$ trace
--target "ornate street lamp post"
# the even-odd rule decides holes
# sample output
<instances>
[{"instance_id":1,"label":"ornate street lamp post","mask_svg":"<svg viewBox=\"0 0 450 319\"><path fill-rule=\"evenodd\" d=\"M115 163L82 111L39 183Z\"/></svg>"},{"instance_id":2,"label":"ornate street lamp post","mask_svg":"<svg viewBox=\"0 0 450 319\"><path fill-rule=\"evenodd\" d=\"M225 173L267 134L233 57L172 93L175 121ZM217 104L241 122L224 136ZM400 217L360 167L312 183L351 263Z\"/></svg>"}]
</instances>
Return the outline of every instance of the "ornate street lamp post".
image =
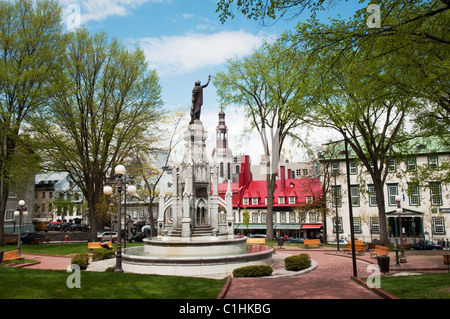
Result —
<instances>
[{"instance_id":1,"label":"ornate street lamp post","mask_svg":"<svg viewBox=\"0 0 450 319\"><path fill-rule=\"evenodd\" d=\"M21 242L22 222L22 216L27 216L28 214L27 209L25 206L25 202L24 200L20 200L18 203L18 205L15 212L14 211L14 216L20 216L19 221L19 227L18 236L17 247L19 255L20 255Z\"/></svg>"},{"instance_id":2,"label":"ornate street lamp post","mask_svg":"<svg viewBox=\"0 0 450 319\"><path fill-rule=\"evenodd\" d=\"M402 232L403 234L402 221L402 211L403 211L401 207L401 197L397 195L395 198L395 199L397 203L397 207L396 211L398 214L399 218L400 238L400 244L399 246L401 254L400 261L400 263L405 263L407 262L405 256L403 241L403 237Z\"/></svg>"},{"instance_id":3,"label":"ornate street lamp post","mask_svg":"<svg viewBox=\"0 0 450 319\"><path fill-rule=\"evenodd\" d=\"M347 184L348 200L349 210L350 228L352 253L352 257L353 275L356 279L357 275L357 268L356 259L355 244L354 229L354 225L352 205L350 177L350 167L348 153L348 138L346 133L347 129L344 127L343 129L345 141L345 152L346 166Z\"/></svg>"},{"instance_id":4,"label":"ornate street lamp post","mask_svg":"<svg viewBox=\"0 0 450 319\"><path fill-rule=\"evenodd\" d=\"M116 185L116 189L119 194L118 203L118 228L119 228L117 240L116 265L115 272L123 272L122 265L122 255L121 244L122 238L121 231L122 233L121 218L121 208L122 192L124 188L128 184L132 184L127 187L128 194L136 194L136 188L133 184L134 184L134 178L132 177L129 179L124 179L124 177L126 170L123 165L119 165L115 167L115 176L111 179L107 178L103 191L105 195L110 195L113 193L113 189L111 185Z\"/></svg>"}]
</instances>

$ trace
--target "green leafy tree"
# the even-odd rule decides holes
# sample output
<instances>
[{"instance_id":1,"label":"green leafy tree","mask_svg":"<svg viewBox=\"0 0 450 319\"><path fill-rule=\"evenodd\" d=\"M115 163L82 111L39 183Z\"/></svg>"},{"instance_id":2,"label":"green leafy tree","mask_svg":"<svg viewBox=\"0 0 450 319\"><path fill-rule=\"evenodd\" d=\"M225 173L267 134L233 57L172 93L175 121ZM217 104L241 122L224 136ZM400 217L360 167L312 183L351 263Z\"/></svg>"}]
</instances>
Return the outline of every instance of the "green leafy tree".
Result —
<instances>
[{"instance_id":1,"label":"green leafy tree","mask_svg":"<svg viewBox=\"0 0 450 319\"><path fill-rule=\"evenodd\" d=\"M301 127L303 123L302 119L307 112L310 105L310 101L307 95L309 83L309 78L304 76L308 71L309 65L306 60L297 59L297 50L288 48L281 43L275 43L265 45L251 55L239 60L228 60L227 71L218 73L214 78L214 82L223 105L232 104L243 107L251 124L258 132L261 138L263 148L266 159L266 177L268 194L267 199L267 233L268 239L273 239L273 199L280 154L283 144L288 136L300 141L299 136L294 133L295 129Z\"/></svg>"},{"instance_id":2,"label":"green leafy tree","mask_svg":"<svg viewBox=\"0 0 450 319\"><path fill-rule=\"evenodd\" d=\"M96 207L102 194L104 178L127 156L129 150L151 132L159 118L161 104L159 79L155 71L149 71L145 56L141 49L128 50L116 39L110 41L107 34L103 32L91 36L86 29L80 28L70 36L70 41L62 61L63 71L53 75L59 85L48 106L38 114L32 123L37 138L41 143L41 154L47 165L55 170L68 172L70 177L82 191L87 203L91 223L90 232L91 239L95 238L97 231L97 212Z\"/></svg>"},{"instance_id":3,"label":"green leafy tree","mask_svg":"<svg viewBox=\"0 0 450 319\"><path fill-rule=\"evenodd\" d=\"M20 166L29 167L24 160L30 160L36 165L37 159L29 140L23 133L23 124L33 112L37 112L48 103L53 90L53 80L50 74L59 69L58 57L64 48L64 39L61 29L61 8L56 1L44 1L18 0L16 1L0 1L0 161L1 179L0 202L0 246L3 242L4 230L4 214L9 191L21 184L20 176L24 177L25 171L18 174ZM28 170L27 175L33 172Z\"/></svg>"}]
</instances>

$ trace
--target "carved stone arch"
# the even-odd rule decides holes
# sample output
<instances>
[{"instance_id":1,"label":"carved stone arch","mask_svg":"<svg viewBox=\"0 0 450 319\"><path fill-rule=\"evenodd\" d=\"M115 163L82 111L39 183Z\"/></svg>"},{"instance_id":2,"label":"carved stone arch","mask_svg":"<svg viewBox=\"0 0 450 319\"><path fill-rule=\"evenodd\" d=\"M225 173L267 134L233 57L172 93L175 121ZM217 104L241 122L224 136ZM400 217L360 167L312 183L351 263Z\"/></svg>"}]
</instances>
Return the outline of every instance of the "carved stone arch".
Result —
<instances>
[{"instance_id":1,"label":"carved stone arch","mask_svg":"<svg viewBox=\"0 0 450 319\"><path fill-rule=\"evenodd\" d=\"M209 218L208 217L208 208L207 203L203 198L199 198L197 202L195 207L196 207L195 211L196 215L196 225L207 225L208 223Z\"/></svg>"}]
</instances>

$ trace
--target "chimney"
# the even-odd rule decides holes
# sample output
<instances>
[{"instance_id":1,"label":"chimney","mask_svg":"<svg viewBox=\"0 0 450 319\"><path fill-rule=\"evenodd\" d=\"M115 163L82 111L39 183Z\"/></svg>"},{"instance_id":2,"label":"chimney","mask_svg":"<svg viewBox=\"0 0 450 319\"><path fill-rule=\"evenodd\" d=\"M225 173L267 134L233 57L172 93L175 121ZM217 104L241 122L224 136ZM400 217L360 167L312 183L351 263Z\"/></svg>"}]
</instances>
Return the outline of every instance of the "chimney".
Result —
<instances>
[{"instance_id":1,"label":"chimney","mask_svg":"<svg viewBox=\"0 0 450 319\"><path fill-rule=\"evenodd\" d=\"M283 192L285 188L285 178L286 180L285 173L285 166L280 166L280 178L281 188L281 192Z\"/></svg>"},{"instance_id":2,"label":"chimney","mask_svg":"<svg viewBox=\"0 0 450 319\"><path fill-rule=\"evenodd\" d=\"M244 155L242 156L241 157L241 171L239 175L239 185L245 187L243 188L247 188L252 180L252 175L250 167L250 159L248 155Z\"/></svg>"}]
</instances>

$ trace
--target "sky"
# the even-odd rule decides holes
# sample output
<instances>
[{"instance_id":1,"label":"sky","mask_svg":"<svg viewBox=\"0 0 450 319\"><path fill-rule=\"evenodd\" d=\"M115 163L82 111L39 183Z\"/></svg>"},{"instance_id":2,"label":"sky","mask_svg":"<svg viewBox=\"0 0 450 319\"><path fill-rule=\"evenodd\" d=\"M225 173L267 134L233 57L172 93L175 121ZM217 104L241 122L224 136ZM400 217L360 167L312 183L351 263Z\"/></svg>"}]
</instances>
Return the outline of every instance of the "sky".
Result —
<instances>
[{"instance_id":1,"label":"sky","mask_svg":"<svg viewBox=\"0 0 450 319\"><path fill-rule=\"evenodd\" d=\"M209 75L225 70L226 60L232 58L241 58L249 54L263 43L277 38L286 30L294 28L297 23L308 18L310 13L304 11L298 19L290 21L281 20L269 27L261 27L255 20L250 20L239 14L222 24L217 13L217 0L59 0L64 10L63 22L66 28L70 30L79 25L84 25L93 33L100 31L107 31L111 37L115 37L131 48L138 46L144 50L150 68L156 70L160 78L164 108L169 111L181 109L189 113L194 82L198 80L205 84ZM263 153L261 142L258 133L243 134L243 128L250 125L245 119L243 109L230 106L225 108L227 125L229 130L229 143L234 155L245 153L251 155L253 162L259 161L259 155ZM207 151L209 156L215 144L215 130L218 123L219 100L214 87L211 83L204 91L204 101L201 119L208 132ZM340 16L345 17L352 16L357 9L363 7L357 0L341 1L336 7L321 14L323 18ZM291 152L296 160L304 160L303 151L292 146ZM311 133L318 139L317 143L326 142L330 136L323 132L319 134Z\"/></svg>"}]
</instances>

